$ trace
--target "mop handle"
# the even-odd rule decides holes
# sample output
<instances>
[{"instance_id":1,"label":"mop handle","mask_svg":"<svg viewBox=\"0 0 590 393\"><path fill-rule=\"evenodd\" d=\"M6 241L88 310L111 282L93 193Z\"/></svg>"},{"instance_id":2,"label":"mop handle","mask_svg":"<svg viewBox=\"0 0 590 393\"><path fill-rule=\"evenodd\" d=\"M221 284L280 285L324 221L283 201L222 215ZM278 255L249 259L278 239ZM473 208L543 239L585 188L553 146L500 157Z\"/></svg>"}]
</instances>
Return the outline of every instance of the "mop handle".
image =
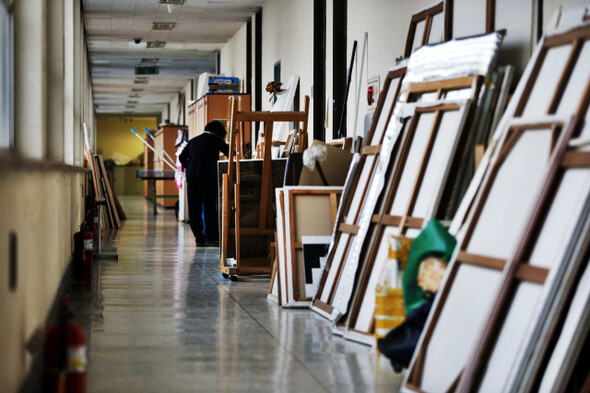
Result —
<instances>
[{"instance_id":1,"label":"mop handle","mask_svg":"<svg viewBox=\"0 0 590 393\"><path fill-rule=\"evenodd\" d=\"M170 157L166 151L159 143L146 127L144 127L144 129L149 137L151 138L162 151L170 161L171 162L175 162L175 160Z\"/></svg>"},{"instance_id":2,"label":"mop handle","mask_svg":"<svg viewBox=\"0 0 590 393\"><path fill-rule=\"evenodd\" d=\"M131 132L137 136L142 142L156 154L170 167L176 171L180 172L176 166L172 164L164 157L157 151L151 146L147 143L147 141L143 138L133 129L131 129Z\"/></svg>"}]
</instances>

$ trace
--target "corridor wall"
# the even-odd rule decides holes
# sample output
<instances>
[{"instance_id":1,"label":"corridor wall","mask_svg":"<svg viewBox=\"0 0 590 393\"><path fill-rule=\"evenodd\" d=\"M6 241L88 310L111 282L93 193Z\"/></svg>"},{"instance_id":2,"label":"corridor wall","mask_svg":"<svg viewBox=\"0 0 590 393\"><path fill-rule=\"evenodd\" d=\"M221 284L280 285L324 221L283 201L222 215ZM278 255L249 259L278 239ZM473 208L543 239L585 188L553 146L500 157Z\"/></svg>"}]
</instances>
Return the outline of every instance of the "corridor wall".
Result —
<instances>
[{"instance_id":1,"label":"corridor wall","mask_svg":"<svg viewBox=\"0 0 590 393\"><path fill-rule=\"evenodd\" d=\"M12 58L14 65L14 131L1 126L0 133L6 135L13 133L15 142L0 149L0 274L0 347L3 351L0 361L0 392L17 392L22 385L31 367L35 355L40 354L39 333L43 332L52 306L71 259L73 247L73 235L78 229L84 215L83 122L88 125L90 142L94 148L94 113L84 32L79 0L16 0L11 11L13 21L14 49L2 52L0 56Z\"/></svg>"}]
</instances>

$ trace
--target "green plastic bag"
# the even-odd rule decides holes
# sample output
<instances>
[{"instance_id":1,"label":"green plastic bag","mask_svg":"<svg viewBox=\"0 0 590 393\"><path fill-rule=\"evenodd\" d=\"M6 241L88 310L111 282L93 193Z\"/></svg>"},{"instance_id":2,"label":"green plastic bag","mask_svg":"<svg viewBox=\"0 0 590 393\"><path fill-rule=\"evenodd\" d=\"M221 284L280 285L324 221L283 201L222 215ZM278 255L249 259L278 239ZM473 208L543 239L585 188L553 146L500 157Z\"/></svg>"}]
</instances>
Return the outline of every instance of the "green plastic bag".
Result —
<instances>
[{"instance_id":1,"label":"green plastic bag","mask_svg":"<svg viewBox=\"0 0 590 393\"><path fill-rule=\"evenodd\" d=\"M433 218L413 241L410 249L406 266L403 276L402 281L405 311L406 315L417 308L427 300L423 296L423 290L418 285L417 281L420 263L425 259L432 256L440 258L446 263L448 263L453 253L456 244L456 240L442 225L439 221Z\"/></svg>"}]
</instances>

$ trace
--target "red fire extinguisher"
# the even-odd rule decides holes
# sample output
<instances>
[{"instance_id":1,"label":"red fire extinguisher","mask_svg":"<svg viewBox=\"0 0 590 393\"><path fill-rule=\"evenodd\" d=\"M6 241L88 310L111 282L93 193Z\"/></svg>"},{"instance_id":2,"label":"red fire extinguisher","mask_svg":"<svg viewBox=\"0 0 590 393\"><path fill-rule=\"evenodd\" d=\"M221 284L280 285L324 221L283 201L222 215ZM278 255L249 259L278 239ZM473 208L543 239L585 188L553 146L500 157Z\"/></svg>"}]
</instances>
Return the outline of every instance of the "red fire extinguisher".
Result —
<instances>
[{"instance_id":1,"label":"red fire extinguisher","mask_svg":"<svg viewBox=\"0 0 590 393\"><path fill-rule=\"evenodd\" d=\"M92 269L93 251L93 237L92 232L88 230L86 220L82 225L80 231L74 235L74 269L78 271L89 271Z\"/></svg>"},{"instance_id":2,"label":"red fire extinguisher","mask_svg":"<svg viewBox=\"0 0 590 393\"><path fill-rule=\"evenodd\" d=\"M43 362L43 393L84 393L86 389L87 346L85 332L71 320L71 314L69 308L69 299L66 294L62 300L60 311L59 322L48 329L44 343Z\"/></svg>"}]
</instances>

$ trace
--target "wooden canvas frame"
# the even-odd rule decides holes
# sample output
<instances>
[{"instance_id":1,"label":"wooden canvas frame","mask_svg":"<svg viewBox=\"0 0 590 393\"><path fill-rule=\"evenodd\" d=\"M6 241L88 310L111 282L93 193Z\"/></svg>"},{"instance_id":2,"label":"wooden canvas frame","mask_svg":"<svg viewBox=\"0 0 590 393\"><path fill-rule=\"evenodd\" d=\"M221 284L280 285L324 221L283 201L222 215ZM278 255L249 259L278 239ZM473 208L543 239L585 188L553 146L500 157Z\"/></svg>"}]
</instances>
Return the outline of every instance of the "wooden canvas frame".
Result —
<instances>
[{"instance_id":1,"label":"wooden canvas frame","mask_svg":"<svg viewBox=\"0 0 590 393\"><path fill-rule=\"evenodd\" d=\"M554 159L546 180L518 247L515 252L506 263L499 292L495 297L494 305L478 344L464 373L459 388L465 391L490 381L487 374L502 375L507 380L522 342L527 336L528 322L536 317L540 311L535 305L541 298L542 294L554 285L563 275L562 270L572 261L579 260L579 256L574 255L568 250L573 250L580 236L579 229L584 224L577 224L576 216L583 223L590 213L589 207L590 195L590 152L567 150L568 143L577 124L572 123ZM553 217L558 208L562 218L569 209L567 224L550 237L546 234L558 225ZM548 243L552 244L554 248L560 247L561 258L547 260ZM522 292L520 287L528 282L536 289L537 297ZM576 176L580 175L580 169L586 172L582 185L578 181L572 182L570 170L577 171ZM499 369L493 354L499 350L502 354L502 363L508 365L508 369ZM526 312L513 313L519 303L530 310L530 317L526 320ZM562 185L569 188L565 194L560 192ZM537 246L546 248L542 254L537 251ZM527 269L534 273L527 276L523 275ZM508 336L504 334L507 330L510 325ZM510 340L508 348L506 337ZM497 388L504 387L502 382ZM511 354L514 360L508 359ZM498 383L498 379L493 380Z\"/></svg>"},{"instance_id":2,"label":"wooden canvas frame","mask_svg":"<svg viewBox=\"0 0 590 393\"><path fill-rule=\"evenodd\" d=\"M300 273L302 260L297 256L303 252L301 238L303 236L330 236L336 220L339 198L342 192L342 187L283 187L284 206L284 222L285 254L284 263L279 266L279 270L283 270L281 276L285 278L285 295L282 307L309 307L311 299L300 293L305 285L301 285L302 277ZM329 218L329 222L322 222L321 217L317 217L319 212L298 211L298 203L304 199L314 200L318 203L318 198L325 199L329 209L324 212ZM302 224L309 225L305 229Z\"/></svg>"},{"instance_id":3,"label":"wooden canvas frame","mask_svg":"<svg viewBox=\"0 0 590 393\"><path fill-rule=\"evenodd\" d=\"M346 330L344 337L363 343L373 344L375 287L384 262L388 245L385 233L395 228L395 236L415 237L435 213L443 193L455 153L462 151L461 142L465 141L464 135L469 127L465 124L470 112L470 101L459 103L444 103L434 106L417 107L400 148L400 156L391 175L388 188L385 194L381 210L373 215L371 236L366 237L363 247L367 250L361 264L359 280L351 304L348 320L341 327ZM404 198L400 181L410 173L414 180L409 194L405 195L406 199L400 205L405 206L401 215L392 214L393 205L401 203L395 200ZM415 136L421 121L427 115L433 116L428 138L423 148L417 146L420 141ZM443 156L431 161L431 155L437 143L446 147ZM457 113L455 128L447 124L442 128L444 115ZM422 215L415 212L416 203L419 197L429 194L428 201L422 207ZM430 164L444 168L434 177L424 179ZM417 167L409 162L410 151L418 148L420 160ZM423 185L428 181L434 185L430 190L421 193ZM361 310L365 316L359 322ZM360 329L360 325L366 326ZM441 138L436 137L440 134Z\"/></svg>"},{"instance_id":4,"label":"wooden canvas frame","mask_svg":"<svg viewBox=\"0 0 590 393\"><path fill-rule=\"evenodd\" d=\"M590 84L587 71L588 45L583 45L590 37L590 26L582 26L565 32L544 38L535 52L535 56L530 63L514 98L513 117L520 118L520 126L526 125L527 118L539 119L554 114L567 118L572 115L584 119L590 99ZM501 248L508 253L506 258L473 255L465 250L465 245L469 243L484 201L487 197L493 179L510 145L515 143L516 139L509 131L516 121L509 118L502 123L509 132L504 132L491 160L492 166L487 170L486 178L475 202L475 209L471 212L467 232L436 301L407 375L404 387L406 391L427 390L422 384L425 357L433 350L429 345L429 341L435 340L433 332L444 316L447 299L452 291L468 293L458 278L460 266L471 266L475 269L484 269L497 272L494 276L490 275L486 280L492 291L499 283L504 282L497 293L501 302L507 302L507 294L514 290L514 279L544 283L548 275L547 271L528 264L519 263L531 246L526 241L514 246L514 251L509 247ZM483 368L500 325L508 313L505 303L492 308L491 323L486 326L481 340L474 334L474 342L479 343L471 357L463 362L470 367L459 372L452 384L455 388L460 383L461 391L466 391L479 384ZM561 123L560 142L554 141L559 147L554 156L559 157L558 153L565 148L567 141L564 130L571 132L574 126L568 127ZM532 236L540 229L536 223L523 226L525 239ZM535 205L532 217L546 207L543 199ZM483 320L487 314L470 315L470 323ZM584 161L567 153L563 156L571 163ZM548 171L548 176L560 165L557 158ZM552 195L555 189L547 190L547 182L540 195ZM483 290L481 283L469 296ZM560 53L550 55L550 50L563 48ZM459 340L463 342L471 338L463 334ZM451 336L444 339L456 343ZM553 62L545 62L552 55ZM457 325L461 325L461 320L454 320ZM507 282L502 281L504 277L509 278ZM538 101L548 96L544 102ZM526 105L531 105L528 113ZM501 269L505 273L500 276Z\"/></svg>"},{"instance_id":5,"label":"wooden canvas frame","mask_svg":"<svg viewBox=\"0 0 590 393\"><path fill-rule=\"evenodd\" d=\"M432 25L432 21L435 16L442 14L444 26L444 40L450 39L450 22L451 18L446 17L445 12L445 2L441 1L435 5L412 15L408 32L404 54L404 58L408 58L417 47L414 47L415 38L418 25L421 23L425 23L420 42L420 47L430 43L429 39Z\"/></svg>"},{"instance_id":6,"label":"wooden canvas frame","mask_svg":"<svg viewBox=\"0 0 590 393\"><path fill-rule=\"evenodd\" d=\"M272 211L274 196L272 190L272 149L265 149L264 153L261 185L258 226L254 228L245 228L240 226L240 167L243 124L253 122L264 122L265 139L272 142L273 126L274 122L292 122L301 123L302 134L306 134L307 130L309 107L309 97L305 96L304 112L250 112L238 111L236 101L231 99L231 124L229 140L229 153L228 172L223 175L222 184L223 195L221 233L220 262L218 270L227 275L270 274L272 267L266 256L247 258L242 258L240 254L240 241L242 235L265 237L269 248L273 238L275 224ZM234 235L235 247L235 264L229 263L227 253L230 234ZM234 226L230 229L230 215L234 215Z\"/></svg>"},{"instance_id":7,"label":"wooden canvas frame","mask_svg":"<svg viewBox=\"0 0 590 393\"><path fill-rule=\"evenodd\" d=\"M466 359L479 325L475 323L488 308L491 296L500 278L500 274L506 263L507 253L514 245L506 244L507 238L514 243L513 233L517 233L521 225L525 222L530 201L535 192L533 185L540 183L548 164L550 156L543 158L539 149L539 164L530 168L537 173L523 173L522 168L516 170L506 165L515 164L507 159L516 155L522 155L528 151L522 149L525 134L550 130L548 150L553 154L567 142L566 133L569 129L565 122L553 119L537 123L514 122L505 134L500 148L496 150L496 155L470 217L469 224L464 237L459 245L436 301L408 371L404 387L411 391L439 391L448 389L459 381L465 363L457 358ZM489 226L487 221L483 219L482 214L493 194L497 206L501 202L510 206L512 212L518 211L501 228L506 227L513 228L512 232L503 231L504 241L501 247L496 243L491 244L506 254L506 258L502 258L497 255L486 255L472 250L472 243L476 237L480 245L485 236L489 238L490 229L486 232L476 231ZM428 364L434 364L443 354L450 355L447 347L453 342L453 356L448 356L444 367L455 367L455 371L440 368L428 370L431 374L425 383L423 377ZM460 309L463 299L457 299L457 292L469 285L479 288L478 296L470 292L469 309ZM534 268L525 268L518 272L519 277L537 280L543 273ZM452 332L446 331L448 339L436 341L451 319L463 327ZM506 190L502 185L512 178L518 179L512 182L522 185L520 189ZM486 210L488 222L494 214ZM460 334L461 347L455 339ZM508 195L509 199L500 199L498 195L503 196ZM442 380L441 373L447 377L446 381ZM469 317L470 323L461 322ZM448 310L447 303L455 307ZM433 388L432 383L441 383ZM520 157L529 161L530 157ZM530 179L527 184L523 179Z\"/></svg>"},{"instance_id":8,"label":"wooden canvas frame","mask_svg":"<svg viewBox=\"0 0 590 393\"><path fill-rule=\"evenodd\" d=\"M498 296L478 345L475 350L470 364L462 378L460 386L466 389L485 382L485 374L490 367L488 363L492 362L492 349L498 347L504 327L510 321L507 315L516 301L517 279L523 281L522 277L517 277L518 270L531 265L526 262L534 253L535 247L545 227L544 222L558 197L560 188L565 181L569 169L574 169L579 175L580 169L590 169L590 153L586 150L574 149L565 145L553 165L529 223L523 235L523 239L511 259L507 264ZM590 101L590 74L587 69L587 60L590 56L590 25L564 34L547 38L542 45L542 51L534 66L533 77L528 80L525 91L531 93L535 84L542 74L543 62L551 49L571 45L567 58L546 110L548 114L568 112L574 114L574 119L585 118ZM590 125L579 126L574 120L568 137L581 135L581 139L587 140L590 133ZM585 184L579 184L576 190L569 191L567 195L569 201L562 210L572 208L574 191L583 191ZM516 114L520 115L525 111L530 96L525 96L519 102ZM543 288L552 288L554 280L553 274L549 280L543 279L535 282ZM551 270L560 271L561 265L574 258L571 256L560 264L556 263ZM546 278L549 273L549 266L542 270ZM561 102L566 102L565 107L560 112ZM581 86L569 89L572 84ZM528 348L534 344L529 341ZM575 71L581 69L581 75Z\"/></svg>"},{"instance_id":9,"label":"wooden canvas frame","mask_svg":"<svg viewBox=\"0 0 590 393\"><path fill-rule=\"evenodd\" d=\"M336 319L340 311L334 307L338 288L343 284L349 291L353 284L350 279L342 281L342 273L347 263L352 245L359 233L360 226L359 221L360 217L371 217L374 213L376 198L369 203L366 199L367 192L373 183L380 180L376 178L375 171L371 171L371 179L364 193L360 194L351 192L350 196L345 203L352 203L355 197L359 199L358 208L354 217L355 221L350 221L351 215L344 214L343 219L337 228L342 234L336 234L335 244L330 251L325 271L312 307L316 311L332 320ZM473 100L477 99L483 80L482 76L469 76L431 82L415 83L407 86L402 102L410 100L418 105L422 96L432 96L439 100L445 97L449 92L466 91L465 96ZM389 120L387 127L393 129L397 126L401 130L402 124ZM386 159L395 161L397 152ZM380 191L373 188L373 192L379 193ZM347 303L349 298L343 299ZM374 124L378 119L374 118ZM394 138L391 143L395 142ZM387 162L384 167L388 166Z\"/></svg>"}]
</instances>

